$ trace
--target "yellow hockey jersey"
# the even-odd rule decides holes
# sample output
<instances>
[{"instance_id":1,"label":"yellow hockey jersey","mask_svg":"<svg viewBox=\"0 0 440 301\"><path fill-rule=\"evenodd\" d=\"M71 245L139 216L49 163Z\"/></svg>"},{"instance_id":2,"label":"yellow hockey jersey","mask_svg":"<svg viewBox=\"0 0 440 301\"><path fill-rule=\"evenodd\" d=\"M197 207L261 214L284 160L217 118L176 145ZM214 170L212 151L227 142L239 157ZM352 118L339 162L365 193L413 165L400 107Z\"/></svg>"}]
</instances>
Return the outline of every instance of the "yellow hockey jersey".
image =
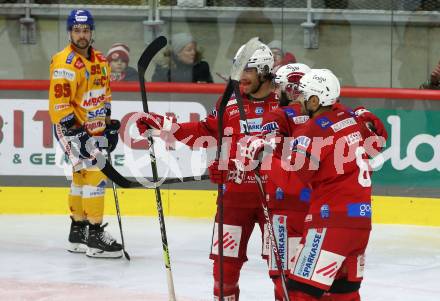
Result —
<instances>
[{"instance_id":1,"label":"yellow hockey jersey","mask_svg":"<svg viewBox=\"0 0 440 301\"><path fill-rule=\"evenodd\" d=\"M110 78L111 71L108 63L104 55L100 52L92 48L90 58L87 59L75 51L69 44L67 47L53 56L50 67L49 109L49 113L52 121L55 124L70 120L74 117L77 126L83 126L90 135L101 135L106 126L105 121L107 110L111 110L111 101Z\"/></svg>"}]
</instances>

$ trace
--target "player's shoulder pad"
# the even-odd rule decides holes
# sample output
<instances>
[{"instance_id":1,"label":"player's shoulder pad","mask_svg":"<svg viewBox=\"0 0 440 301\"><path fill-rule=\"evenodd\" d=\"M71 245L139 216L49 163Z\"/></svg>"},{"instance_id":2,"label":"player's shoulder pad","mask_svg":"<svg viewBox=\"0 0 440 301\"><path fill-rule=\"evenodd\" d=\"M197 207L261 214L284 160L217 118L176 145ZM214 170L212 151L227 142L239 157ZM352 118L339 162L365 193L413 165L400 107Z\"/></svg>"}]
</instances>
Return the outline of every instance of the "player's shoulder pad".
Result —
<instances>
[{"instance_id":1,"label":"player's shoulder pad","mask_svg":"<svg viewBox=\"0 0 440 301\"><path fill-rule=\"evenodd\" d=\"M107 62L107 60L105 56L99 51L95 50L95 56L99 62Z\"/></svg>"},{"instance_id":2,"label":"player's shoulder pad","mask_svg":"<svg viewBox=\"0 0 440 301\"><path fill-rule=\"evenodd\" d=\"M237 101L234 92L230 97L226 105L226 107L233 105L236 105L237 103ZM221 101L222 101L222 96L221 96L217 99L215 107L217 111L219 109Z\"/></svg>"},{"instance_id":3,"label":"player's shoulder pad","mask_svg":"<svg viewBox=\"0 0 440 301\"><path fill-rule=\"evenodd\" d=\"M341 110L337 110L333 112L336 117L334 124L330 125L334 133L338 132L344 129L358 124L358 123L354 114L353 116L349 111Z\"/></svg>"},{"instance_id":4,"label":"player's shoulder pad","mask_svg":"<svg viewBox=\"0 0 440 301\"><path fill-rule=\"evenodd\" d=\"M52 57L51 66L51 70L50 79L53 80L60 79L64 79L70 81L74 81L76 77L76 71L73 65L68 63L66 63L66 56L61 54L60 52Z\"/></svg>"}]
</instances>

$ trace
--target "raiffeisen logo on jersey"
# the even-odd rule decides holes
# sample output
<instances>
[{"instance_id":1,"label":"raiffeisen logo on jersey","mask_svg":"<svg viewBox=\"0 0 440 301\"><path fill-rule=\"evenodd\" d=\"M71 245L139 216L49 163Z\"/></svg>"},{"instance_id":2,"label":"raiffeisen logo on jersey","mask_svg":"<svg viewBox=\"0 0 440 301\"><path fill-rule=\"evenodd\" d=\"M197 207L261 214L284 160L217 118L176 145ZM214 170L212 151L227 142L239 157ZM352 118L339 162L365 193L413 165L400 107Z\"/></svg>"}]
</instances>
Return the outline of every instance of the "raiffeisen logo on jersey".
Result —
<instances>
[{"instance_id":1,"label":"raiffeisen logo on jersey","mask_svg":"<svg viewBox=\"0 0 440 301\"><path fill-rule=\"evenodd\" d=\"M252 118L247 120L248 128L250 133L257 133L261 132L262 120L262 118Z\"/></svg>"}]
</instances>

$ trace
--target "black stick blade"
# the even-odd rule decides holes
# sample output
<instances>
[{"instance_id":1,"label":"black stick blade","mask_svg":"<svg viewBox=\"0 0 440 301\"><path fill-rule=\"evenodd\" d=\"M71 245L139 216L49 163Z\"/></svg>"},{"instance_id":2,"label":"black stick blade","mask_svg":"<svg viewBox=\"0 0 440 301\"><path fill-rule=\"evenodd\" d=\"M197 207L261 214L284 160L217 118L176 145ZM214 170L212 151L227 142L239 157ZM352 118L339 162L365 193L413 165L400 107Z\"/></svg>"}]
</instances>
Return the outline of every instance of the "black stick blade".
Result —
<instances>
[{"instance_id":1,"label":"black stick blade","mask_svg":"<svg viewBox=\"0 0 440 301\"><path fill-rule=\"evenodd\" d=\"M162 36L159 36L159 37L152 41L146 48L140 57L137 64L138 70L139 75L145 76L144 75L146 70L149 64L156 54L163 48L167 45L167 41L166 37Z\"/></svg>"},{"instance_id":2,"label":"black stick blade","mask_svg":"<svg viewBox=\"0 0 440 301\"><path fill-rule=\"evenodd\" d=\"M128 253L124 250L123 251L124 255L127 260L130 261L131 259Z\"/></svg>"}]
</instances>

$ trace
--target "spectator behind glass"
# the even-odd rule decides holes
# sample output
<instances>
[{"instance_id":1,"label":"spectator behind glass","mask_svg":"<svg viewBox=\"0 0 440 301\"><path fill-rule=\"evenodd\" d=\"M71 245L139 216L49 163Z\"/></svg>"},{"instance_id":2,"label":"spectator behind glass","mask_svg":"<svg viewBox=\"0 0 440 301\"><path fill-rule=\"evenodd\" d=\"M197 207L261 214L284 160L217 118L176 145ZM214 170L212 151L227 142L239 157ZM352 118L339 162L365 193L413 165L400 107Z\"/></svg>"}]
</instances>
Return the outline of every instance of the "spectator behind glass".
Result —
<instances>
[{"instance_id":1,"label":"spectator behind glass","mask_svg":"<svg viewBox=\"0 0 440 301\"><path fill-rule=\"evenodd\" d=\"M138 76L137 71L132 67L128 66L129 62L129 50L128 46L122 43L114 43L108 51L106 56L111 68L111 72L110 81L138 81Z\"/></svg>"},{"instance_id":2,"label":"spectator behind glass","mask_svg":"<svg viewBox=\"0 0 440 301\"><path fill-rule=\"evenodd\" d=\"M428 80L420 86L420 89L427 89L440 90L440 62L439 62L432 72L430 76L430 79Z\"/></svg>"},{"instance_id":3,"label":"spectator behind glass","mask_svg":"<svg viewBox=\"0 0 440 301\"><path fill-rule=\"evenodd\" d=\"M179 33L173 35L171 39L171 47L165 52L163 61L156 65L155 71L152 77L152 81L159 82L183 82L206 83L211 83L213 82L208 63L201 60L202 56L201 52L197 48L197 44L189 33Z\"/></svg>"},{"instance_id":4,"label":"spectator behind glass","mask_svg":"<svg viewBox=\"0 0 440 301\"><path fill-rule=\"evenodd\" d=\"M268 46L272 52L274 57L274 74L281 66L286 65L291 63L295 63L297 62L295 57L293 53L287 52L283 52L282 47L282 42L278 40L274 40L268 44Z\"/></svg>"}]
</instances>

